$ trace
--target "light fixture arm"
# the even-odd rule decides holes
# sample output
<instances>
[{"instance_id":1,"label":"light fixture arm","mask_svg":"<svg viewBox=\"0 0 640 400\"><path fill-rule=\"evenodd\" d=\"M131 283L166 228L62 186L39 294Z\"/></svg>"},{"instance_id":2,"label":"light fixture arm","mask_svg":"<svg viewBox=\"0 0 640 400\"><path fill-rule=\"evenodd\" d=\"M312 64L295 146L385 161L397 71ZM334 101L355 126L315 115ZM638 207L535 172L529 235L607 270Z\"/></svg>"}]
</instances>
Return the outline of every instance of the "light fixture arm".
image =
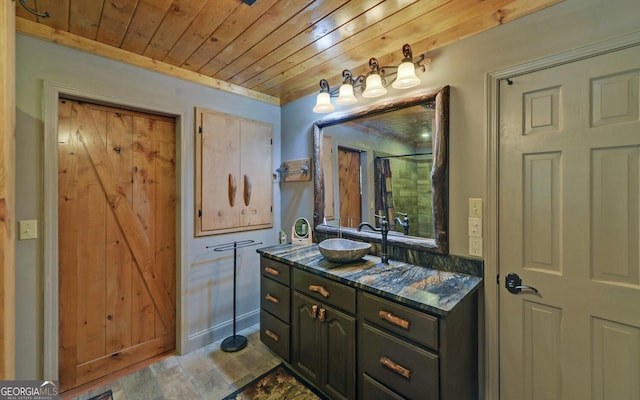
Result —
<instances>
[{"instance_id":1,"label":"light fixture arm","mask_svg":"<svg viewBox=\"0 0 640 400\"><path fill-rule=\"evenodd\" d=\"M321 79L319 83L321 89L321 93L322 92L330 93L331 90L328 81L325 79Z\"/></svg>"}]
</instances>

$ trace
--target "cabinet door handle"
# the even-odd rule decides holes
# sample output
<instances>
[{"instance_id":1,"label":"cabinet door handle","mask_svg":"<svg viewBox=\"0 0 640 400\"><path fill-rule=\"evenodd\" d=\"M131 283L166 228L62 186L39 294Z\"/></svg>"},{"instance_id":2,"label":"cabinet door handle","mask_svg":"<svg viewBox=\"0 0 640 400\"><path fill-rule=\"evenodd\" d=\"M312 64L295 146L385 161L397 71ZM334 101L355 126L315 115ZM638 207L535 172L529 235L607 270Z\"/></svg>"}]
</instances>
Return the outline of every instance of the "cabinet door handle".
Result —
<instances>
[{"instance_id":1,"label":"cabinet door handle","mask_svg":"<svg viewBox=\"0 0 640 400\"><path fill-rule=\"evenodd\" d=\"M318 319L322 322L324 322L326 319L326 309L322 308L320 308L319 313L319 317Z\"/></svg>"},{"instance_id":2,"label":"cabinet door handle","mask_svg":"<svg viewBox=\"0 0 640 400\"><path fill-rule=\"evenodd\" d=\"M277 270L269 267L265 267L264 270L265 272L275 276L279 276L280 272Z\"/></svg>"},{"instance_id":3,"label":"cabinet door handle","mask_svg":"<svg viewBox=\"0 0 640 400\"><path fill-rule=\"evenodd\" d=\"M245 206L249 206L250 201L251 199L252 187L251 182L249 176L245 174L244 177L244 200Z\"/></svg>"},{"instance_id":4,"label":"cabinet door handle","mask_svg":"<svg viewBox=\"0 0 640 400\"><path fill-rule=\"evenodd\" d=\"M326 290L323 286L317 285L311 285L307 288L311 291L314 292L316 292L322 295L323 297L328 298L330 295L329 291Z\"/></svg>"},{"instance_id":5,"label":"cabinet door handle","mask_svg":"<svg viewBox=\"0 0 640 400\"><path fill-rule=\"evenodd\" d=\"M389 312L384 310L380 310L379 313L379 317L385 320L390 323L398 326L405 329L409 329L409 325L410 325L409 321L393 315Z\"/></svg>"},{"instance_id":6,"label":"cabinet door handle","mask_svg":"<svg viewBox=\"0 0 640 400\"><path fill-rule=\"evenodd\" d=\"M315 319L317 318L318 310L318 306L316 305L312 305L311 310L312 308L311 315L313 319Z\"/></svg>"},{"instance_id":7,"label":"cabinet door handle","mask_svg":"<svg viewBox=\"0 0 640 400\"><path fill-rule=\"evenodd\" d=\"M264 333L275 341L278 342L279 340L279 335L273 332L268 329L266 329Z\"/></svg>"},{"instance_id":8,"label":"cabinet door handle","mask_svg":"<svg viewBox=\"0 0 640 400\"><path fill-rule=\"evenodd\" d=\"M269 294L268 293L265 297L266 300L271 302L275 304L279 304L280 300L277 298Z\"/></svg>"},{"instance_id":9,"label":"cabinet door handle","mask_svg":"<svg viewBox=\"0 0 640 400\"><path fill-rule=\"evenodd\" d=\"M408 379L410 379L411 374L410 370L394 362L390 359L384 356L379 359L380 363L383 367L387 368L396 373Z\"/></svg>"},{"instance_id":10,"label":"cabinet door handle","mask_svg":"<svg viewBox=\"0 0 640 400\"><path fill-rule=\"evenodd\" d=\"M235 203L235 199L237 188L236 182L235 179L232 174L228 174L228 197L230 206L233 207Z\"/></svg>"}]
</instances>

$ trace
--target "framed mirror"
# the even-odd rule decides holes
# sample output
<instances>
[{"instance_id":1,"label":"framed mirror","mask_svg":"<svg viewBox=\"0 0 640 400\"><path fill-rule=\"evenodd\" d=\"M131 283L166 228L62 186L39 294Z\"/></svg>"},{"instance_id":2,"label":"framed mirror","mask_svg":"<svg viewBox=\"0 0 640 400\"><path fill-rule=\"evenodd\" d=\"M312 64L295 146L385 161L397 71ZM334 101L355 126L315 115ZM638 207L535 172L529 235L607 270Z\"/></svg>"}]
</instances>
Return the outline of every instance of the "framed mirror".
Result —
<instances>
[{"instance_id":1,"label":"framed mirror","mask_svg":"<svg viewBox=\"0 0 640 400\"><path fill-rule=\"evenodd\" d=\"M372 106L337 115L314 123L314 225L316 231L332 235L339 235L367 241L378 238L381 234L365 230L359 231L355 228L361 222L377 223L377 215L386 215L393 229L388 236L389 245L448 255L448 145L449 123L449 85L421 95ZM412 175L406 171L413 171L414 177L401 184L393 176ZM408 192L414 205L400 201ZM401 169L394 172L394 163ZM403 229L408 222L409 230ZM345 133L350 130L358 133Z\"/></svg>"}]
</instances>

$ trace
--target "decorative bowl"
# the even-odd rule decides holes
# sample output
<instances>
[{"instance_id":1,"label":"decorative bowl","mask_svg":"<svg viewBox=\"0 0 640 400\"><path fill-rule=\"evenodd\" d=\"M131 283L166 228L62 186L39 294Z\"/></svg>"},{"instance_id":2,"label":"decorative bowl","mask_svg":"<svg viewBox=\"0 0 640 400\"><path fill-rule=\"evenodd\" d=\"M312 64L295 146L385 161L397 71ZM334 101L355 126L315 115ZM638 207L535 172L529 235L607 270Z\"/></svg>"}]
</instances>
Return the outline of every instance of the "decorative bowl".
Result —
<instances>
[{"instance_id":1,"label":"decorative bowl","mask_svg":"<svg viewBox=\"0 0 640 400\"><path fill-rule=\"evenodd\" d=\"M360 259L366 255L371 247L369 243L360 242L347 239L337 238L325 240L319 243L319 249L321 254L330 261L340 263L345 263L354 261Z\"/></svg>"}]
</instances>

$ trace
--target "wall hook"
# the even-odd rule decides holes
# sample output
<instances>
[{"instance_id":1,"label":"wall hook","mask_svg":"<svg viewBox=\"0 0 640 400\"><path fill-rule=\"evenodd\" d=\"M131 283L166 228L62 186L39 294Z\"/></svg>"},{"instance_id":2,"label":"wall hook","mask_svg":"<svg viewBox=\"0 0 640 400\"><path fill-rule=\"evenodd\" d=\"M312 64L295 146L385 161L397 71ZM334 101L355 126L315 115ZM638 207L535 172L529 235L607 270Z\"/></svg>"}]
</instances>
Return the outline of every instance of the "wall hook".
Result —
<instances>
[{"instance_id":1,"label":"wall hook","mask_svg":"<svg viewBox=\"0 0 640 400\"><path fill-rule=\"evenodd\" d=\"M509 78L506 79L508 85L512 85L513 83L513 81Z\"/></svg>"},{"instance_id":2,"label":"wall hook","mask_svg":"<svg viewBox=\"0 0 640 400\"><path fill-rule=\"evenodd\" d=\"M30 8L26 5L26 0L19 0L20 4L29 12L39 17L46 18L51 17L51 16L48 12L42 13L36 11Z\"/></svg>"}]
</instances>

